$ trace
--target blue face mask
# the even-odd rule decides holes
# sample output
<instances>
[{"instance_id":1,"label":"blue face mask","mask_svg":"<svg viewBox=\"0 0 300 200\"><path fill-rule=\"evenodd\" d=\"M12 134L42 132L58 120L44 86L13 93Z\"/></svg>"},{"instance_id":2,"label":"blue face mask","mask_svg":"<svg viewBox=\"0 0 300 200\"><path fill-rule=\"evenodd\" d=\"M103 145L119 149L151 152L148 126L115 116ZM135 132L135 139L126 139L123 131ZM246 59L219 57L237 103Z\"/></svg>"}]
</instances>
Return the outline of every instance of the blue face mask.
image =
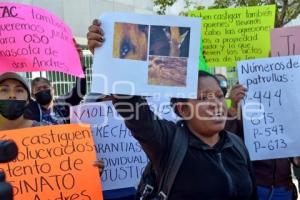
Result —
<instances>
[{"instance_id":1,"label":"blue face mask","mask_svg":"<svg viewBox=\"0 0 300 200\"><path fill-rule=\"evenodd\" d=\"M15 120L22 116L24 113L27 106L27 101L25 100L10 100L6 99L8 100L0 100L0 114L4 117L9 120Z\"/></svg>"}]
</instances>

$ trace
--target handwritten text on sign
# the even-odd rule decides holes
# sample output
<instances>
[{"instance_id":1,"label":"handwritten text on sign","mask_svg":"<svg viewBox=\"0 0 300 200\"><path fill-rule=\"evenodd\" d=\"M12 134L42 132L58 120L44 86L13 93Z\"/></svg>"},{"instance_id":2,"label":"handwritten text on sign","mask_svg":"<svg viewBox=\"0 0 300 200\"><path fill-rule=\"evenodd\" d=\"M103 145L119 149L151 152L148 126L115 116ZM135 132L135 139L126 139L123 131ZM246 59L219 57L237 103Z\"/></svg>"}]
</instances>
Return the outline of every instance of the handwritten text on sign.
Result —
<instances>
[{"instance_id":1,"label":"handwritten text on sign","mask_svg":"<svg viewBox=\"0 0 300 200\"><path fill-rule=\"evenodd\" d=\"M0 3L0 31L0 72L13 71L17 72L32 71L58 71L63 72L77 76L84 77L79 57L73 42L71 30L66 26L62 20L43 9L26 5L13 3Z\"/></svg>"},{"instance_id":2,"label":"handwritten text on sign","mask_svg":"<svg viewBox=\"0 0 300 200\"><path fill-rule=\"evenodd\" d=\"M21 129L0 132L0 138L12 139L18 144L19 152L17 159L12 162L1 164L0 168L5 172L7 180L13 185L14 195L14 200L54 200L77 199L91 200L94 199L102 199L99 170L91 164L96 160L96 155L93 146L93 141L89 126L69 125L61 125L57 126L46 126L33 128Z\"/></svg>"},{"instance_id":3,"label":"handwritten text on sign","mask_svg":"<svg viewBox=\"0 0 300 200\"><path fill-rule=\"evenodd\" d=\"M95 147L98 159L103 159L105 167L101 177L103 184L103 190L120 189L118 188L132 187L136 186L145 166L147 162L147 158L141 148L138 142L134 139L124 123L123 119L116 111L111 103L105 102L99 102L101 103L82 104L84 105L76 106L71 108L71 123L87 123L91 124L95 143Z\"/></svg>"},{"instance_id":4,"label":"handwritten text on sign","mask_svg":"<svg viewBox=\"0 0 300 200\"><path fill-rule=\"evenodd\" d=\"M118 189L128 187L135 187L138 183L144 168L147 162L147 158L140 145L137 140L132 137L131 132L127 129L123 119L114 108L111 102L102 102L98 103L91 103L73 107L71 109L71 123L78 123L82 122L91 124L98 158L104 160L105 167L102 176L103 190ZM176 119L176 118L169 101L162 102L158 103L152 100L149 104L152 111L160 118Z\"/></svg>"},{"instance_id":5,"label":"handwritten text on sign","mask_svg":"<svg viewBox=\"0 0 300 200\"><path fill-rule=\"evenodd\" d=\"M290 27L278 28L274 29L271 33L272 56L281 56L296 55L300 55L300 26L296 26L294 27Z\"/></svg>"},{"instance_id":6,"label":"handwritten text on sign","mask_svg":"<svg viewBox=\"0 0 300 200\"><path fill-rule=\"evenodd\" d=\"M300 78L300 56L286 57L281 57L244 61L238 63L238 70L239 82L247 87L248 91L243 103L242 112L243 110L243 119L245 139L246 146L247 146L252 160L257 160L300 156L299 144L300 140L299 133L300 103Z\"/></svg>"},{"instance_id":7,"label":"handwritten text on sign","mask_svg":"<svg viewBox=\"0 0 300 200\"><path fill-rule=\"evenodd\" d=\"M275 13L275 5L270 6L249 7L243 8L217 9L201 10L197 10L189 12L189 16L197 17L201 17L203 21L202 32L206 63L211 67L220 66L226 66L231 67L236 66L236 62L242 60L266 57L268 56L270 47L270 35L269 33L270 29L274 27Z\"/></svg>"}]
</instances>

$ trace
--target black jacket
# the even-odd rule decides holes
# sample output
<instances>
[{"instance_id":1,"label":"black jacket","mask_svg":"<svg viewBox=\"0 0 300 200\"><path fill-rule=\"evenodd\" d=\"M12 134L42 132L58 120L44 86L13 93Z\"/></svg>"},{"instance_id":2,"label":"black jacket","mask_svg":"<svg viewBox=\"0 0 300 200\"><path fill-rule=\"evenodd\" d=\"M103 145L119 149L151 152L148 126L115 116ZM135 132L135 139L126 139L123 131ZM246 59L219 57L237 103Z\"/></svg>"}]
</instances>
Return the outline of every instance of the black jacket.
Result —
<instances>
[{"instance_id":1,"label":"black jacket","mask_svg":"<svg viewBox=\"0 0 300 200\"><path fill-rule=\"evenodd\" d=\"M66 95L61 96L57 99L54 102L53 110L51 112L57 117L60 122L65 124L69 123L70 107L70 106L74 106L79 104L83 98L86 93L86 79L84 78L78 78L75 85L70 92ZM31 100L28 107L25 112L24 115L25 118L33 120L40 122L43 118L42 113L42 108L36 101L32 100Z\"/></svg>"},{"instance_id":2,"label":"black jacket","mask_svg":"<svg viewBox=\"0 0 300 200\"><path fill-rule=\"evenodd\" d=\"M177 175L169 196L169 200L197 200L201 199L206 200L229 200L238 199L242 200L251 199L257 199L250 159L248 154L248 160L243 159L241 155L234 146L226 131L220 133L220 140L213 149L193 135L189 130L189 144L188 149L185 157ZM139 97L134 97L128 100L114 99L114 104L118 112L124 117L126 125L132 132L133 136L140 142L145 152L151 161L156 172L158 179L160 178L169 155L172 142L177 127L175 123L170 121L155 119L155 115L150 110L145 100ZM130 111L130 107L134 109Z\"/></svg>"}]
</instances>

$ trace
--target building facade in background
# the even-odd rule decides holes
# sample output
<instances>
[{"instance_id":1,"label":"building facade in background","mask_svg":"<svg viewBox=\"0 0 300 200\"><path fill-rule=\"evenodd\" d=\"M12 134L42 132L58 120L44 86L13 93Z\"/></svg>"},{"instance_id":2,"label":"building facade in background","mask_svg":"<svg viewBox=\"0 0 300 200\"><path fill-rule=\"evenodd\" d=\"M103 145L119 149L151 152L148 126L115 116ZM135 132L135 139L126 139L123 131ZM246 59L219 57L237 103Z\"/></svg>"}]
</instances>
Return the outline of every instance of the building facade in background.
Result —
<instances>
[{"instance_id":1,"label":"building facade in background","mask_svg":"<svg viewBox=\"0 0 300 200\"><path fill-rule=\"evenodd\" d=\"M92 68L92 56L90 51L86 50L86 43L87 45L86 35L88 27L95 18L99 18L102 13L110 11L113 12L125 12L129 13L152 14L154 13L152 0L0 0L0 1L20 3L36 6L47 10L60 17L71 29L76 40L84 50L83 52L85 57L85 65L87 69L87 88L89 93L90 89ZM76 77L59 72L33 72L31 73L25 73L26 77L30 80L36 77L45 77L52 81L55 88L55 95L57 96L65 94L75 85Z\"/></svg>"}]
</instances>

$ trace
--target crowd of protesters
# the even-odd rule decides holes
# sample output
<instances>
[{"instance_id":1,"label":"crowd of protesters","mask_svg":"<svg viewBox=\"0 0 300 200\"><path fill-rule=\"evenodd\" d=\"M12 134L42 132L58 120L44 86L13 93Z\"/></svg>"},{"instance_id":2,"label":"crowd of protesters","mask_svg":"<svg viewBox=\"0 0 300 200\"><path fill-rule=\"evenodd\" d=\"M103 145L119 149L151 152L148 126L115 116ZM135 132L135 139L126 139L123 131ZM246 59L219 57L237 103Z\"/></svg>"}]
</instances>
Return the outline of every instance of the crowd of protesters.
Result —
<instances>
[{"instance_id":1,"label":"crowd of protesters","mask_svg":"<svg viewBox=\"0 0 300 200\"><path fill-rule=\"evenodd\" d=\"M94 101L111 100L119 114L124 117L126 126L130 129L134 137L141 145L150 161L157 180L165 179L165 171L171 152L174 139L179 134L183 141L178 145L178 149L185 149L183 159L173 182L168 187L168 191L157 191L157 195L153 198L163 199L167 196L169 200L228 200L232 199L251 200L291 200L297 198L297 190L292 181L291 165L297 168L299 164L299 158L287 158L257 161L251 162L248 152L243 142L244 135L243 126L240 114L240 102L245 96L248 89L238 83L229 89L226 77L222 75L213 75L203 71L199 71L198 92L197 99L172 98L171 102L175 112L182 120L176 123L153 117L154 113L150 109L144 97L138 96L129 96L120 98L116 96L107 97L103 96L95 98ZM8 72L0 75L0 131L39 126L66 124L70 122L70 106L78 105L83 100L86 93L86 80L81 78L77 80L75 86L69 93L54 100L54 89L50 80L40 77L33 79L31 83L17 73ZM95 48L100 47L104 41L104 33L98 20L94 20L87 35L89 49L93 52ZM135 199L136 188L129 187L124 189L105 191L104 199L121 199L126 200ZM101 172L104 166L102 161L96 161L95 164ZM82 58L82 51L76 46L79 54ZM226 104L226 96L231 102ZM88 96L85 100L90 101Z\"/></svg>"}]
</instances>

